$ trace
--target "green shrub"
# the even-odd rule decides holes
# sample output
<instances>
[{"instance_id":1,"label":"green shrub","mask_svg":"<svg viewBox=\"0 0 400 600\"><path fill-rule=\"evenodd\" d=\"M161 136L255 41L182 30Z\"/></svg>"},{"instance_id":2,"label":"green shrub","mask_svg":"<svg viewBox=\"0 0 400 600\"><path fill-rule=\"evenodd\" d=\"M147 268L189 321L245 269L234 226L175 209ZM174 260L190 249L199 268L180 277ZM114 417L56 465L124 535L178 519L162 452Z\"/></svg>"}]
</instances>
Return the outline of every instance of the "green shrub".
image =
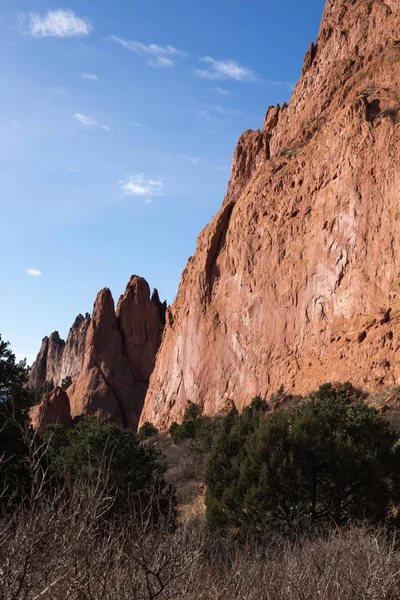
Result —
<instances>
[{"instance_id":1,"label":"green shrub","mask_svg":"<svg viewBox=\"0 0 400 600\"><path fill-rule=\"evenodd\" d=\"M152 502L157 512L166 513L171 510L172 490L167 487L164 480L165 467L158 450L146 444L141 444L138 436L114 424L100 422L98 418L92 416L83 418L72 430L66 430L60 425L49 425L45 436L49 444L48 457L51 471L59 481L70 488L75 489L81 485L85 490L89 484L104 487L104 493L114 496L113 514L122 514L136 509L140 511Z\"/></svg>"},{"instance_id":2,"label":"green shrub","mask_svg":"<svg viewBox=\"0 0 400 600\"><path fill-rule=\"evenodd\" d=\"M309 525L321 527L339 526L355 520L379 521L386 517L391 504L400 501L399 486L400 448L396 444L397 437L389 429L387 424L375 409L367 406L360 398L360 393L348 384L337 386L326 384L299 407L291 412L277 411L270 415L260 399L255 399L240 416L232 414L225 419L211 452L206 471L206 504L208 521L212 527L237 532L243 537L250 535L262 535L268 528L277 528L292 532Z\"/></svg>"},{"instance_id":3,"label":"green shrub","mask_svg":"<svg viewBox=\"0 0 400 600\"><path fill-rule=\"evenodd\" d=\"M181 425L175 422L172 423L169 429L169 434L173 443L177 445L188 439L192 440L191 445L191 449L205 454L209 452L218 427L218 419L205 416L202 415L202 408L194 403L190 403L184 414L184 418Z\"/></svg>"},{"instance_id":4,"label":"green shrub","mask_svg":"<svg viewBox=\"0 0 400 600\"><path fill-rule=\"evenodd\" d=\"M25 433L29 428L28 408L32 403L32 396L26 386L29 371L25 361L17 362L15 356L9 348L9 343L2 340L0 335L0 509L7 507L9 508L26 493L30 485L30 477L26 462L29 450L25 438Z\"/></svg>"},{"instance_id":5,"label":"green shrub","mask_svg":"<svg viewBox=\"0 0 400 600\"><path fill-rule=\"evenodd\" d=\"M66 390L72 385L72 379L69 375L62 380L60 385L61 389L65 391Z\"/></svg>"},{"instance_id":6,"label":"green shrub","mask_svg":"<svg viewBox=\"0 0 400 600\"><path fill-rule=\"evenodd\" d=\"M154 436L158 434L159 430L151 423L147 421L143 423L143 424L140 428L137 434L140 440L143 440Z\"/></svg>"}]
</instances>

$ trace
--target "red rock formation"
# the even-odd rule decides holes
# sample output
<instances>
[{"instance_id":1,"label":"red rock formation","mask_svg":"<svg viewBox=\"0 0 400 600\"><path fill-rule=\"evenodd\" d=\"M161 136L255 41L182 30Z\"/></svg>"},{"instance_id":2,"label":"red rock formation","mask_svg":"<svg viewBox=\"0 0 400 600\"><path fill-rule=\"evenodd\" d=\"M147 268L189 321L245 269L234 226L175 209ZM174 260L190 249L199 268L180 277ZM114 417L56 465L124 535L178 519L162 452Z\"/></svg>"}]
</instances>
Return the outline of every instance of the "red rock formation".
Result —
<instances>
[{"instance_id":1,"label":"red rock formation","mask_svg":"<svg viewBox=\"0 0 400 600\"><path fill-rule=\"evenodd\" d=\"M90 316L87 312L85 316L80 314L76 317L75 321L70 330L66 341L64 350L61 359L59 368L54 383L59 386L64 378L70 377L74 381L81 371L83 365L84 353L87 331L91 320Z\"/></svg>"},{"instance_id":2,"label":"red rock formation","mask_svg":"<svg viewBox=\"0 0 400 600\"><path fill-rule=\"evenodd\" d=\"M70 410L70 404L67 393L60 388L56 388L55 390L44 394L41 403L30 410L30 415L33 427L38 430L42 436L47 425L53 423L58 423L63 425L67 429L72 427L72 420Z\"/></svg>"},{"instance_id":3,"label":"red rock formation","mask_svg":"<svg viewBox=\"0 0 400 600\"><path fill-rule=\"evenodd\" d=\"M162 320L162 305L157 296L158 304L150 299L150 290L146 280L133 275L124 293L119 300L116 313L110 290L106 288L99 293L94 304L92 317L79 315L70 331L62 357L56 362L49 362L48 343L43 345L36 362L38 366L46 364L46 374L50 371L49 365L58 365L52 371L52 380L58 385L64 377L70 376L74 381L67 390L70 406L70 417L75 420L86 414L94 414L105 420L115 422L124 427L136 429L147 389L150 375L154 367L155 356L161 341L163 327ZM57 412L52 402L45 395L42 402L32 417L35 423L43 423L55 422ZM35 366L33 381L40 379L34 374L42 372Z\"/></svg>"},{"instance_id":4,"label":"red rock formation","mask_svg":"<svg viewBox=\"0 0 400 600\"><path fill-rule=\"evenodd\" d=\"M122 336L124 347L135 377L136 381L148 383L151 374L154 368L156 354L160 345L163 330L162 317L164 304L159 301L158 293L155 289L151 300L149 285L144 279L134 275L130 279L125 292L119 299L116 311L118 326Z\"/></svg>"},{"instance_id":5,"label":"red rock formation","mask_svg":"<svg viewBox=\"0 0 400 600\"><path fill-rule=\"evenodd\" d=\"M60 367L62 354L66 343L60 338L59 334L56 330L48 337L43 338L41 347L36 359L32 365L30 370L29 381L30 386L35 389L41 388L46 381L54 383L54 380L58 378L58 372Z\"/></svg>"},{"instance_id":6,"label":"red rock formation","mask_svg":"<svg viewBox=\"0 0 400 600\"><path fill-rule=\"evenodd\" d=\"M181 280L177 299L167 313L167 323L141 419L162 427L181 418L189 401L201 404L206 414L215 414L233 399L240 409L258 394L265 396L281 386L295 393L306 393L326 381L349 380L367 390L400 383L400 218L399 207L400 183L400 0L327 0L318 39L307 52L301 77L288 106L269 108L262 131L248 131L241 136L233 158L230 184L221 210L200 235L194 257L190 258Z\"/></svg>"},{"instance_id":7,"label":"red rock formation","mask_svg":"<svg viewBox=\"0 0 400 600\"><path fill-rule=\"evenodd\" d=\"M74 383L67 390L71 406L72 419L87 414L97 415L104 420L110 420L122 426L134 428L137 424L141 409L140 398L144 391L136 391L136 382L130 365L124 352L121 334L118 328L117 319L114 308L114 302L109 289L105 288L98 295L95 302L86 340L84 363L80 374Z\"/></svg>"}]
</instances>

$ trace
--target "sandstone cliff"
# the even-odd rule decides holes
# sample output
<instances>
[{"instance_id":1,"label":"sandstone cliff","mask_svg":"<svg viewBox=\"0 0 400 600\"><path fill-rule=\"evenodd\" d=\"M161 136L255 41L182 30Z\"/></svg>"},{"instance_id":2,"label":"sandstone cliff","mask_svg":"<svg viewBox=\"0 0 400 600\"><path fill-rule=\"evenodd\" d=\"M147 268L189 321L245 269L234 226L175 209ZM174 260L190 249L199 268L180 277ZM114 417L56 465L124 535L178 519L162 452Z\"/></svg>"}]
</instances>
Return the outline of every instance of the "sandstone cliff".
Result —
<instances>
[{"instance_id":1,"label":"sandstone cliff","mask_svg":"<svg viewBox=\"0 0 400 600\"><path fill-rule=\"evenodd\" d=\"M38 387L45 381L53 381L56 386L68 375L74 383L63 393L57 388L53 394L45 394L40 405L31 411L32 423L41 430L50 422L71 423L86 414L95 414L101 418L136 430L148 385L150 375L154 367L155 357L160 344L163 328L163 304L159 300L157 290L152 293L157 302L150 298L150 290L146 281L138 276L132 276L124 293L119 300L116 312L110 290L106 288L99 293L94 304L92 316L78 316L65 343L60 340L60 344L49 343L56 334L44 339L37 359L31 370L30 381ZM49 351L55 345L64 349L58 354Z\"/></svg>"},{"instance_id":2,"label":"sandstone cliff","mask_svg":"<svg viewBox=\"0 0 400 600\"><path fill-rule=\"evenodd\" d=\"M181 280L177 299L168 311L166 327L141 418L162 427L181 418L189 402L201 403L206 414L214 414L233 400L240 409L256 394L265 395L277 390L282 383L289 392L305 393L326 381L349 380L369 391L400 383L400 127L400 0L327 0L317 41L308 48L301 76L288 106L269 108L262 130L244 132L235 150L227 194L218 214L199 236L195 255L190 258Z\"/></svg>"},{"instance_id":3,"label":"sandstone cliff","mask_svg":"<svg viewBox=\"0 0 400 600\"><path fill-rule=\"evenodd\" d=\"M57 331L42 340L42 345L37 357L30 370L29 380L29 384L32 388L37 389L41 388L45 382L51 382L56 386L60 385L64 378L69 377L73 380L77 377L83 365L84 351L87 330L90 322L90 315L87 313L84 318L80 313L76 318L74 323L69 332L66 342L61 339Z\"/></svg>"}]
</instances>

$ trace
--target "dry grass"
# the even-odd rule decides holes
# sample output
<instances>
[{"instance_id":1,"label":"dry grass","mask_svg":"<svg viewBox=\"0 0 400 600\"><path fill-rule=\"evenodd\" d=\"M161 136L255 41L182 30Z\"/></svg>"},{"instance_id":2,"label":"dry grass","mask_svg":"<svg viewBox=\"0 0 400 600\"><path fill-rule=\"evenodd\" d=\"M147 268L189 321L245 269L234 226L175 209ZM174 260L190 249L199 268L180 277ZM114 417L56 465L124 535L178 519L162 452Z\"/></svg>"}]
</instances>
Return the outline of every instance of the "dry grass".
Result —
<instances>
[{"instance_id":1,"label":"dry grass","mask_svg":"<svg viewBox=\"0 0 400 600\"><path fill-rule=\"evenodd\" d=\"M101 517L101 499L93 497L86 502L76 501L68 505L48 500L40 501L35 510L22 508L10 519L3 519L0 524L0 597L9 600L37 600L41 598L56 600L126 600L170 600L174 598L190 600L355 600L359 599L396 600L400 597L400 555L394 540L384 530L352 529L345 532L334 532L327 537L291 542L275 539L258 549L214 539L208 534L202 519L189 520L185 526L174 532L165 527L158 530L150 529L144 521L132 519L122 525L105 524Z\"/></svg>"}]
</instances>

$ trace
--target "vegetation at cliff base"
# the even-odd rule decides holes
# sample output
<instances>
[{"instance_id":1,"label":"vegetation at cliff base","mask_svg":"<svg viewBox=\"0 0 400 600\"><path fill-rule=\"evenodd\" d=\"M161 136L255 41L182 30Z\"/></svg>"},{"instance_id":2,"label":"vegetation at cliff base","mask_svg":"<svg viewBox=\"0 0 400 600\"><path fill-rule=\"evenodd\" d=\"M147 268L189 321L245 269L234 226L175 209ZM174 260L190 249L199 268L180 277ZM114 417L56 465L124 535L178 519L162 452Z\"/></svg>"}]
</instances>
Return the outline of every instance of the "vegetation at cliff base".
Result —
<instances>
[{"instance_id":1,"label":"vegetation at cliff base","mask_svg":"<svg viewBox=\"0 0 400 600\"><path fill-rule=\"evenodd\" d=\"M68 430L57 424L48 426L43 437L31 429L28 412L35 397L26 385L28 370L0 339L0 597L13 599L91 600L95 599L186 600L304 600L342 600L346 598L383 598L397 600L400 583L400 554L397 536L397 512L400 501L400 448L398 435L379 412L365 403L364 394L349 384L325 385L305 399L293 398L282 389L268 401L256 396L240 415L233 405L229 413L210 418L196 404L189 404L181 423L172 425L168 434L145 422L137 434L88 415Z\"/></svg>"},{"instance_id":2,"label":"vegetation at cliff base","mask_svg":"<svg viewBox=\"0 0 400 600\"><path fill-rule=\"evenodd\" d=\"M22 432L28 426L29 422L26 408L30 405L32 398L26 387L26 382L29 370L24 361L17 362L16 358L9 347L9 343L4 341L0 336L0 507L20 501L22 495L29 485L29 476L25 461L28 450Z\"/></svg>"},{"instance_id":3,"label":"vegetation at cliff base","mask_svg":"<svg viewBox=\"0 0 400 600\"><path fill-rule=\"evenodd\" d=\"M59 485L64 485L66 490L81 488L87 490L88 484L92 487L101 487L113 500L111 511L114 515L121 515L153 506L155 517L166 513L171 520L175 503L171 487L166 485L164 475L166 468L161 454L156 448L140 442L139 436L112 423L102 423L96 416L86 416L72 429L66 431L62 425L48 425L44 441L47 445L46 456L49 466L50 474L54 476Z\"/></svg>"},{"instance_id":4,"label":"vegetation at cliff base","mask_svg":"<svg viewBox=\"0 0 400 600\"><path fill-rule=\"evenodd\" d=\"M213 529L238 532L241 537L262 535L271 530L294 531L311 527L335 527L362 520L376 522L389 518L400 502L400 448L397 436L374 408L368 406L349 384L334 386L327 384L314 393L297 408L291 411L279 410L270 415L266 401L256 397L240 416L233 412L225 418L211 451L206 472L206 501L208 521Z\"/></svg>"}]
</instances>

